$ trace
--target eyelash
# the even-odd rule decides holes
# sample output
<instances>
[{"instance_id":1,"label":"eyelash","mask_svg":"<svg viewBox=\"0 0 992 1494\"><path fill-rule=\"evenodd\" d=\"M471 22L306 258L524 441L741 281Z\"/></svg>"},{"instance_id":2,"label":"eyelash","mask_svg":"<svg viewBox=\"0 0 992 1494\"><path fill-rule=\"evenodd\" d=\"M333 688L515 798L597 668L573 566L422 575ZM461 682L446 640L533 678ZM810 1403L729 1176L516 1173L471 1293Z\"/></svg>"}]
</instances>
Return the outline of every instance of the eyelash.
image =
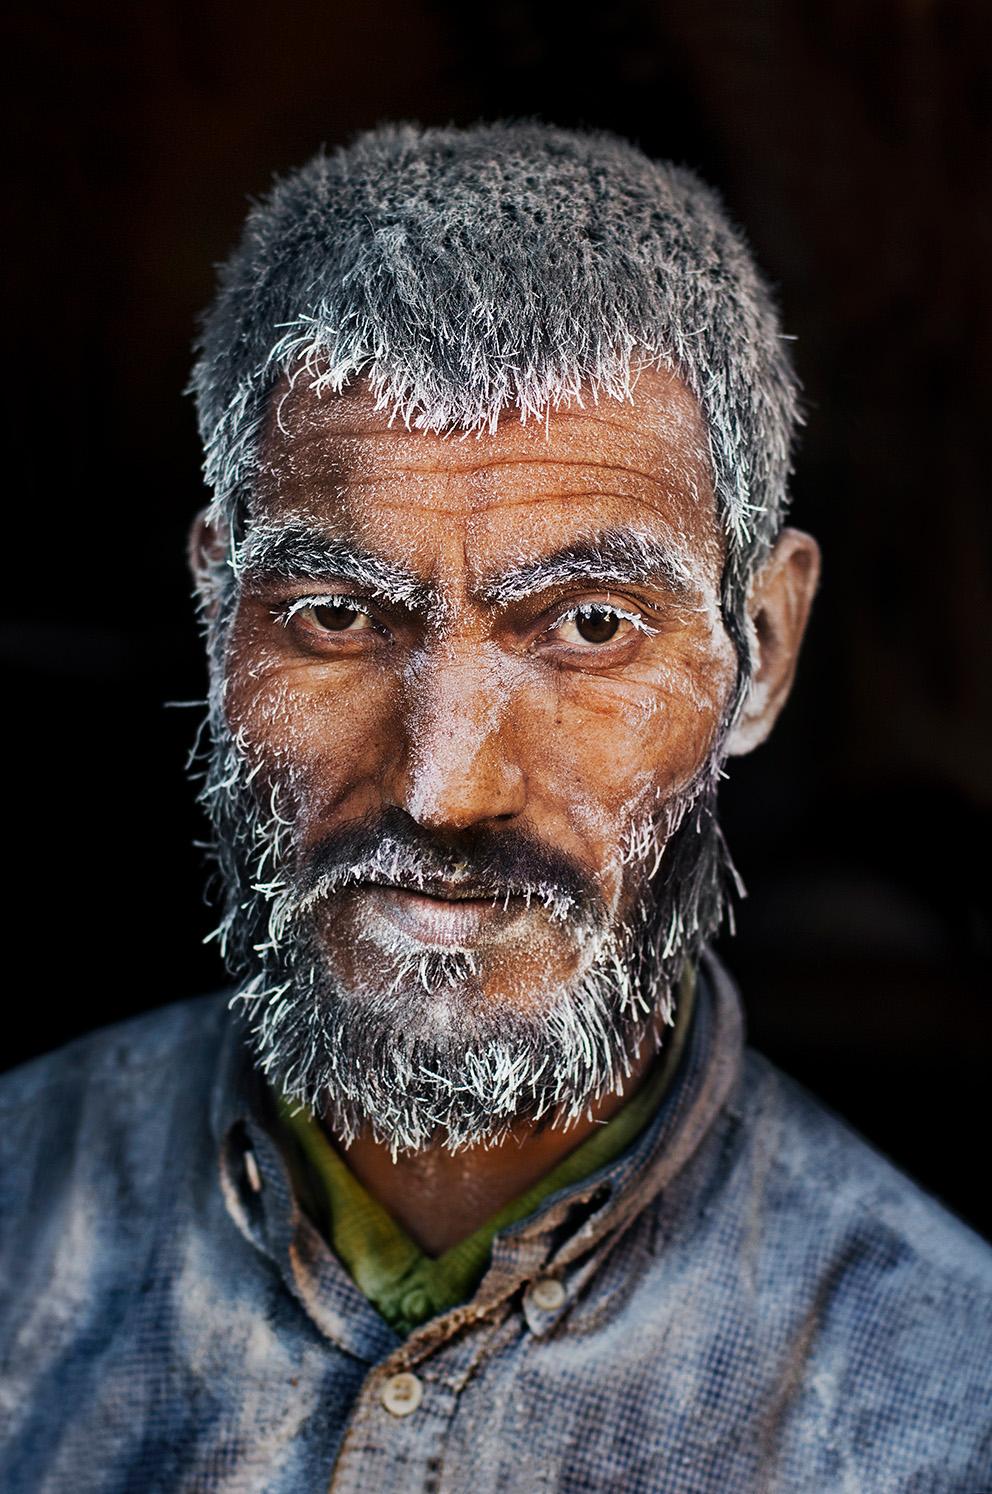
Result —
<instances>
[{"instance_id":1,"label":"eyelash","mask_svg":"<svg viewBox=\"0 0 992 1494\"><path fill-rule=\"evenodd\" d=\"M551 632L560 627L563 623L574 620L577 616L586 616L598 612L608 613L631 623L634 628L646 636L654 636L659 630L646 622L642 615L617 606L611 603L599 602L584 602L573 606L560 615L552 626Z\"/></svg>"},{"instance_id":2,"label":"eyelash","mask_svg":"<svg viewBox=\"0 0 992 1494\"><path fill-rule=\"evenodd\" d=\"M372 619L372 609L353 596L342 594L323 594L296 598L284 611L274 613L275 620L286 627L296 613L303 610L319 607L336 607L355 611Z\"/></svg>"}]
</instances>

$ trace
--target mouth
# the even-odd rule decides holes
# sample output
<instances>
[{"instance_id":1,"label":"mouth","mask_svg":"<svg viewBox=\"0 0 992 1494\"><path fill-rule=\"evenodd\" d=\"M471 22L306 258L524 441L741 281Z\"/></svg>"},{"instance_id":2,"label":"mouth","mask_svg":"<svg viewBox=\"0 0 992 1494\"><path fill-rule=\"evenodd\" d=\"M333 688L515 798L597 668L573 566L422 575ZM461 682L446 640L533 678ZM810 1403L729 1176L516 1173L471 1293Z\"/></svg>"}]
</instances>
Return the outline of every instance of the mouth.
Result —
<instances>
[{"instance_id":1,"label":"mouth","mask_svg":"<svg viewBox=\"0 0 992 1494\"><path fill-rule=\"evenodd\" d=\"M460 883L433 884L429 889L365 883L357 889L362 902L370 912L384 919L400 932L426 945L449 948L470 946L505 930L528 911L528 899L516 894L502 895Z\"/></svg>"}]
</instances>

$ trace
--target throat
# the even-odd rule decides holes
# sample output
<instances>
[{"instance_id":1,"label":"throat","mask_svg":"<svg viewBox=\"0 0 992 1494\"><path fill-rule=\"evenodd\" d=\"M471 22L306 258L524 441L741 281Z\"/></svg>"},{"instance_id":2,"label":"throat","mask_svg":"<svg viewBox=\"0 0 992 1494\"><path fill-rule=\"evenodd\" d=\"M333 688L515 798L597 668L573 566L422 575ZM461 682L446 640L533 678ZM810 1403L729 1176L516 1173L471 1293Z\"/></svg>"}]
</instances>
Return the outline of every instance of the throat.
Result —
<instances>
[{"instance_id":1,"label":"throat","mask_svg":"<svg viewBox=\"0 0 992 1494\"><path fill-rule=\"evenodd\" d=\"M533 1122L521 1122L499 1145L470 1147L454 1154L439 1146L393 1158L388 1148L364 1133L340 1153L351 1171L371 1196L379 1202L425 1254L437 1257L475 1232L511 1201L528 1191L602 1127L640 1089L655 1060L657 1051L646 1044L621 1092L605 1096L584 1116L565 1131L549 1127L540 1131Z\"/></svg>"}]
</instances>

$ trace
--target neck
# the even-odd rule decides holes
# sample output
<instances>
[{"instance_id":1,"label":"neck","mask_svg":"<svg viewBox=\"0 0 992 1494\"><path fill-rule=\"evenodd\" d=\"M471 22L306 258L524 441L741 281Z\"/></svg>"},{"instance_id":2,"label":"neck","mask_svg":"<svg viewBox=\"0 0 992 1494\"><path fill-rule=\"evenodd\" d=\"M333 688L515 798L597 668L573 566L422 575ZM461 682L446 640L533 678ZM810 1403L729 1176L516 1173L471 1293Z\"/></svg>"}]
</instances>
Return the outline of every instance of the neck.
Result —
<instances>
[{"instance_id":1,"label":"neck","mask_svg":"<svg viewBox=\"0 0 992 1494\"><path fill-rule=\"evenodd\" d=\"M472 1233L508 1202L530 1187L568 1155L636 1093L652 1066L658 1051L647 1040L620 1093L611 1093L592 1105L589 1112L567 1129L538 1129L533 1122L519 1122L499 1145L470 1147L454 1155L439 1145L393 1160L387 1147L365 1133L359 1135L344 1154L351 1170L371 1195L379 1201L425 1253L436 1257Z\"/></svg>"}]
</instances>

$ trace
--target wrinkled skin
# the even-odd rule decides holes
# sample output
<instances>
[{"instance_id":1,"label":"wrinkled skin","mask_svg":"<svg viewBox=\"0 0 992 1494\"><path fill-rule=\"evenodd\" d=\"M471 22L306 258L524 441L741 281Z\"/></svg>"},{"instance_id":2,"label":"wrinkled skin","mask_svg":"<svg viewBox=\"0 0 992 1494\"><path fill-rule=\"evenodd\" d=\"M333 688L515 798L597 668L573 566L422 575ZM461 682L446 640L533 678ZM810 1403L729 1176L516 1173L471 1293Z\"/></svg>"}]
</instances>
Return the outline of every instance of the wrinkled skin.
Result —
<instances>
[{"instance_id":1,"label":"wrinkled skin","mask_svg":"<svg viewBox=\"0 0 992 1494\"><path fill-rule=\"evenodd\" d=\"M673 374L652 368L641 373L633 403L574 404L526 425L507 413L493 435L443 437L388 424L360 381L339 396L315 397L303 378L276 391L253 514L255 534L297 524L364 548L429 589L426 603L414 608L335 574L257 576L246 569L226 653L224 707L232 732L241 732L265 782L287 794L300 856L342 826L395 809L455 851L477 832L512 829L567 860L594 887L611 921L622 921L634 893L625 869L636 828L678 802L718 756L751 748L766 736L787 694L818 573L816 542L787 528L754 585L750 611L758 655L752 695L729 741L721 739L738 663L718 610L724 543L712 491L703 423L695 399ZM472 996L487 1011L539 1011L549 992L577 978L588 956L569 919L554 919L543 906L460 898L457 885L438 884L423 892L360 886L340 895L322 929L325 957L342 987L374 999L388 943L468 946L475 956ZM368 1135L349 1148L349 1164L427 1250L442 1250L550 1167L633 1091L654 1055L636 1054L623 1093L604 1096L576 1127L535 1132L524 1121L507 1145L454 1155L432 1150L395 1160ZM521 577L521 567L608 532L637 537L669 555L667 573L601 582L582 575ZM196 572L219 542L201 517L192 536ZM424 1023L445 1020L424 996Z\"/></svg>"}]
</instances>

